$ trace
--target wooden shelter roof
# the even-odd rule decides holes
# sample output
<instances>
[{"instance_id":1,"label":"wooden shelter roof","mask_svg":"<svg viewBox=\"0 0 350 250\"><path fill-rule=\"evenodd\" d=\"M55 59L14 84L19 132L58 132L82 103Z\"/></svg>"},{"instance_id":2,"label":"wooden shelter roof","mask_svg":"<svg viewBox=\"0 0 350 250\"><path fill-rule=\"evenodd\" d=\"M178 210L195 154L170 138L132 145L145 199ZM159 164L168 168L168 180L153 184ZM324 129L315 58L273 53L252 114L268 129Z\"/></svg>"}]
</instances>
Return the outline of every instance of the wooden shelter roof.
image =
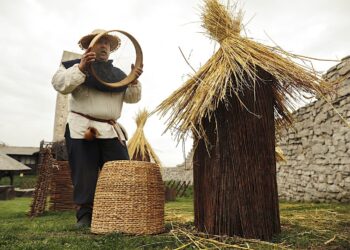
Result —
<instances>
[{"instance_id":1,"label":"wooden shelter roof","mask_svg":"<svg viewBox=\"0 0 350 250\"><path fill-rule=\"evenodd\" d=\"M1 152L0 153L0 171L16 171L25 170L29 170L32 169L14 159Z\"/></svg>"},{"instance_id":2,"label":"wooden shelter roof","mask_svg":"<svg viewBox=\"0 0 350 250\"><path fill-rule=\"evenodd\" d=\"M39 153L40 150L39 147L25 147L7 146L0 146L0 152L9 155L32 155L36 153Z\"/></svg>"}]
</instances>

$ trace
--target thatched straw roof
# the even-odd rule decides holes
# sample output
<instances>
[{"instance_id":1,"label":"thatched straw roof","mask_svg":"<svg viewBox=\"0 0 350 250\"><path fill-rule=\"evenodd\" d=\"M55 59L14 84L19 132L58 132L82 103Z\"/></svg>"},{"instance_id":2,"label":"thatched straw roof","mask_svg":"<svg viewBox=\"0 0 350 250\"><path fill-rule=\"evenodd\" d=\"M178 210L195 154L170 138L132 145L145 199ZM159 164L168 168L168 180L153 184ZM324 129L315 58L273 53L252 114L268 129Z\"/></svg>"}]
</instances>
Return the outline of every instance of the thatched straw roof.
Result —
<instances>
[{"instance_id":1,"label":"thatched straw roof","mask_svg":"<svg viewBox=\"0 0 350 250\"><path fill-rule=\"evenodd\" d=\"M137 128L134 134L128 143L128 150L130 158L135 160L152 161L160 165L161 163L158 157L145 137L143 129L149 115L148 111L145 109L143 110L138 112L136 119Z\"/></svg>"},{"instance_id":2,"label":"thatched straw roof","mask_svg":"<svg viewBox=\"0 0 350 250\"><path fill-rule=\"evenodd\" d=\"M196 138L206 138L205 132L202 123L203 118L216 119L213 115L219 104L226 101L228 96L235 95L246 110L259 118L261 114L255 114L245 106L241 99L244 89L255 90L255 86L259 80L258 72L264 71L275 80L271 82L274 96L274 111L277 128L291 124L292 120L291 113L298 108L294 105L301 102L301 96L308 94L313 95L317 94L321 96L328 91L325 87L327 86L321 75L313 70L306 62L311 62L305 57L289 54L278 47L267 46L240 35L242 14L233 9L232 13L216 0L204 0L205 4L203 8L202 23L209 36L219 42L220 47L212 57L189 79L177 90L157 107L156 111L163 117L170 111L170 116L167 121L169 129L174 129L178 139L182 139L191 131ZM300 60L298 65L296 59Z\"/></svg>"}]
</instances>

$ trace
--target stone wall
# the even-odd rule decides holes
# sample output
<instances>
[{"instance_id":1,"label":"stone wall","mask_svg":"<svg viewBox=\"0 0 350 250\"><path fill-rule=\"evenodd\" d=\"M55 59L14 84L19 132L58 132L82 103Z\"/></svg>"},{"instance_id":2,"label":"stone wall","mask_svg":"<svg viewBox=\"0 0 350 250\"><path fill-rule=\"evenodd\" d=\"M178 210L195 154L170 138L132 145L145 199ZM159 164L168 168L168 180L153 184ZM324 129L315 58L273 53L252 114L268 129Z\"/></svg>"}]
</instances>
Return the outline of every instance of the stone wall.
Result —
<instances>
[{"instance_id":1,"label":"stone wall","mask_svg":"<svg viewBox=\"0 0 350 250\"><path fill-rule=\"evenodd\" d=\"M341 63L335 66L328 71L325 77L332 80L342 78L342 82L338 85L337 94L332 96L331 105L321 98L298 110L294 114L295 123L294 126L282 132L281 139L276 143L281 147L285 154L286 162L281 162L277 164L277 179L280 199L299 201L336 202L350 202L350 128L342 118L350 122L350 56L343 59ZM163 170L163 179L192 180L191 157L189 157L189 162L187 167L181 165L176 168L171 168Z\"/></svg>"},{"instance_id":2,"label":"stone wall","mask_svg":"<svg viewBox=\"0 0 350 250\"><path fill-rule=\"evenodd\" d=\"M350 128L344 120L350 121L350 58L344 58L341 63L329 70L325 77L329 79L335 79L344 78L338 88L336 95L332 96L331 101L332 106L323 99L320 99L306 106L301 108L294 113L295 122L294 127L284 131L278 144L282 149L286 157L286 162L281 162L277 164L279 196L283 199L299 201L340 202L350 202Z\"/></svg>"},{"instance_id":3,"label":"stone wall","mask_svg":"<svg viewBox=\"0 0 350 250\"><path fill-rule=\"evenodd\" d=\"M192 164L193 154L193 150L191 150L188 154L186 158L185 162L175 167L167 167L161 168L162 177L164 181L176 180L177 181L184 181L188 182L193 183L193 169Z\"/></svg>"},{"instance_id":4,"label":"stone wall","mask_svg":"<svg viewBox=\"0 0 350 250\"><path fill-rule=\"evenodd\" d=\"M190 182L192 185L193 181L193 170L191 169L185 169L185 168L181 166L179 167L165 167L161 168L161 172L163 180L164 181L176 180L177 181L183 181Z\"/></svg>"}]
</instances>

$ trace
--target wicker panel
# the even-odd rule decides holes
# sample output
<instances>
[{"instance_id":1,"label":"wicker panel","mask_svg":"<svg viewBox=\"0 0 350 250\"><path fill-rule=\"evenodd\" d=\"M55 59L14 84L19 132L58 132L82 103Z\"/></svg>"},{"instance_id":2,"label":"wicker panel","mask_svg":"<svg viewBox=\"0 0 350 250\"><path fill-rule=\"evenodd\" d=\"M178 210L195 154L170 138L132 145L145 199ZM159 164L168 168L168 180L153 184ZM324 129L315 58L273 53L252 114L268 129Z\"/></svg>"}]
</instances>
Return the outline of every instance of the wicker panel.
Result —
<instances>
[{"instance_id":1,"label":"wicker panel","mask_svg":"<svg viewBox=\"0 0 350 250\"><path fill-rule=\"evenodd\" d=\"M73 187L71 179L71 172L68 161L57 161L57 167L54 167L53 170L51 185L50 210L56 211L75 210L75 205L73 199Z\"/></svg>"},{"instance_id":2,"label":"wicker panel","mask_svg":"<svg viewBox=\"0 0 350 250\"><path fill-rule=\"evenodd\" d=\"M91 231L94 233L104 233L119 232L135 234L156 234L164 231L164 185L162 181L160 170L158 165L154 163L139 161L112 161L105 164L100 174L96 189L95 196Z\"/></svg>"}]
</instances>

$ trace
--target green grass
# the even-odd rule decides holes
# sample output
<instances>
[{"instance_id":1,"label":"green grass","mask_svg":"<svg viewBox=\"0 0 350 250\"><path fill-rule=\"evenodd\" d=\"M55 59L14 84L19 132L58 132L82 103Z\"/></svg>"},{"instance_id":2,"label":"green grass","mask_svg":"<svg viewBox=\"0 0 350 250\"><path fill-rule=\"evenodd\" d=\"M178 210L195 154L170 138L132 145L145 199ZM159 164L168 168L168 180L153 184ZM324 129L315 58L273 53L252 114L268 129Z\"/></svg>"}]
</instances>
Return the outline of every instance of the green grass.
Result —
<instances>
[{"instance_id":1,"label":"green grass","mask_svg":"<svg viewBox=\"0 0 350 250\"><path fill-rule=\"evenodd\" d=\"M9 201L0 201L0 249L110 249L173 249L188 244L184 249L195 249L196 244L190 241L186 232L194 233L193 228L193 202L191 198L181 198L174 202L166 203L166 226L167 232L153 236L135 236L116 233L105 235L95 235L90 233L88 229L78 230L74 227L75 221L74 212L47 212L42 216L31 219L26 216L31 200L30 198L17 198ZM350 204L328 204L294 203L281 202L280 206L282 227L282 233L274 238L274 245L262 242L257 242L235 238L225 238L225 242L232 244L238 244L242 247L250 246L254 249L279 249L283 247L294 249L350 249ZM334 240L324 244L330 240L335 236ZM174 231L170 232L173 227Z\"/></svg>"},{"instance_id":2,"label":"green grass","mask_svg":"<svg viewBox=\"0 0 350 250\"><path fill-rule=\"evenodd\" d=\"M29 207L31 198L16 198L18 199L7 201L0 201L0 249L93 249L134 249L141 247L144 249L154 249L175 248L177 244L173 237L167 234L152 236L130 236L121 234L97 235L91 234L88 229L82 230L77 230L74 225L75 223L75 216L73 212L47 212L42 216L32 219L28 218L25 214Z\"/></svg>"},{"instance_id":3,"label":"green grass","mask_svg":"<svg viewBox=\"0 0 350 250\"><path fill-rule=\"evenodd\" d=\"M350 249L350 204L332 203L334 204L322 203L293 203L281 202L280 205L281 220L282 226L282 233L275 238L275 241L280 242L286 241L294 247L292 248L297 248L328 249ZM325 244L328 240L329 244Z\"/></svg>"}]
</instances>

